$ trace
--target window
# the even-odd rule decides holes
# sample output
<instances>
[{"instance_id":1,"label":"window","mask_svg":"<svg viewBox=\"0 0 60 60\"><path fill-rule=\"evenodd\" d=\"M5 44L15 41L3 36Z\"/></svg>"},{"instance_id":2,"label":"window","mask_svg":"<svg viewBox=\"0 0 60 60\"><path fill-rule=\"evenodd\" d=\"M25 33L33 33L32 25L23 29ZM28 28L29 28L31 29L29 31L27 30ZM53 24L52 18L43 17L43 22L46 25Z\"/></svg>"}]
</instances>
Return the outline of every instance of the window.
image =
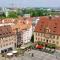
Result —
<instances>
[{"instance_id":1,"label":"window","mask_svg":"<svg viewBox=\"0 0 60 60\"><path fill-rule=\"evenodd\" d=\"M1 47L2 49L2 44Z\"/></svg>"},{"instance_id":2,"label":"window","mask_svg":"<svg viewBox=\"0 0 60 60\"><path fill-rule=\"evenodd\" d=\"M40 40L40 38L37 39Z\"/></svg>"},{"instance_id":3,"label":"window","mask_svg":"<svg viewBox=\"0 0 60 60\"><path fill-rule=\"evenodd\" d=\"M3 38L2 37L2 39L3 39Z\"/></svg>"},{"instance_id":4,"label":"window","mask_svg":"<svg viewBox=\"0 0 60 60\"><path fill-rule=\"evenodd\" d=\"M38 37L40 35L38 32Z\"/></svg>"},{"instance_id":5,"label":"window","mask_svg":"<svg viewBox=\"0 0 60 60\"><path fill-rule=\"evenodd\" d=\"M57 39L59 39L59 36L57 36Z\"/></svg>"},{"instance_id":6,"label":"window","mask_svg":"<svg viewBox=\"0 0 60 60\"><path fill-rule=\"evenodd\" d=\"M48 41L51 43L51 40Z\"/></svg>"},{"instance_id":7,"label":"window","mask_svg":"<svg viewBox=\"0 0 60 60\"><path fill-rule=\"evenodd\" d=\"M37 41L37 36L36 39Z\"/></svg>"},{"instance_id":8,"label":"window","mask_svg":"<svg viewBox=\"0 0 60 60\"><path fill-rule=\"evenodd\" d=\"M1 33L0 35L2 35Z\"/></svg>"},{"instance_id":9,"label":"window","mask_svg":"<svg viewBox=\"0 0 60 60\"><path fill-rule=\"evenodd\" d=\"M5 33L8 34L8 32Z\"/></svg>"},{"instance_id":10,"label":"window","mask_svg":"<svg viewBox=\"0 0 60 60\"><path fill-rule=\"evenodd\" d=\"M45 39L44 40L45 42Z\"/></svg>"},{"instance_id":11,"label":"window","mask_svg":"<svg viewBox=\"0 0 60 60\"><path fill-rule=\"evenodd\" d=\"M41 28L40 30L42 30Z\"/></svg>"},{"instance_id":12,"label":"window","mask_svg":"<svg viewBox=\"0 0 60 60\"><path fill-rule=\"evenodd\" d=\"M8 45L7 43L6 46Z\"/></svg>"},{"instance_id":13,"label":"window","mask_svg":"<svg viewBox=\"0 0 60 60\"><path fill-rule=\"evenodd\" d=\"M52 36L53 35L50 35L50 39Z\"/></svg>"},{"instance_id":14,"label":"window","mask_svg":"<svg viewBox=\"0 0 60 60\"><path fill-rule=\"evenodd\" d=\"M52 42L55 43L55 41Z\"/></svg>"},{"instance_id":15,"label":"window","mask_svg":"<svg viewBox=\"0 0 60 60\"><path fill-rule=\"evenodd\" d=\"M57 44L59 44L58 40L56 43Z\"/></svg>"},{"instance_id":16,"label":"window","mask_svg":"<svg viewBox=\"0 0 60 60\"><path fill-rule=\"evenodd\" d=\"M55 35L52 37L55 38Z\"/></svg>"},{"instance_id":17,"label":"window","mask_svg":"<svg viewBox=\"0 0 60 60\"><path fill-rule=\"evenodd\" d=\"M11 33L10 31L9 33Z\"/></svg>"},{"instance_id":18,"label":"window","mask_svg":"<svg viewBox=\"0 0 60 60\"><path fill-rule=\"evenodd\" d=\"M52 31L55 32L57 31Z\"/></svg>"},{"instance_id":19,"label":"window","mask_svg":"<svg viewBox=\"0 0 60 60\"><path fill-rule=\"evenodd\" d=\"M55 37L53 34L52 36L53 40Z\"/></svg>"},{"instance_id":20,"label":"window","mask_svg":"<svg viewBox=\"0 0 60 60\"><path fill-rule=\"evenodd\" d=\"M5 47L5 43L3 46Z\"/></svg>"},{"instance_id":21,"label":"window","mask_svg":"<svg viewBox=\"0 0 60 60\"><path fill-rule=\"evenodd\" d=\"M49 31L49 29L46 29L46 33L50 32Z\"/></svg>"},{"instance_id":22,"label":"window","mask_svg":"<svg viewBox=\"0 0 60 60\"><path fill-rule=\"evenodd\" d=\"M41 32L41 37L43 35Z\"/></svg>"},{"instance_id":23,"label":"window","mask_svg":"<svg viewBox=\"0 0 60 60\"><path fill-rule=\"evenodd\" d=\"M42 37L41 40L42 42Z\"/></svg>"},{"instance_id":24,"label":"window","mask_svg":"<svg viewBox=\"0 0 60 60\"><path fill-rule=\"evenodd\" d=\"M8 44L11 45L11 43Z\"/></svg>"},{"instance_id":25,"label":"window","mask_svg":"<svg viewBox=\"0 0 60 60\"><path fill-rule=\"evenodd\" d=\"M43 38L45 35L43 32L42 34Z\"/></svg>"},{"instance_id":26,"label":"window","mask_svg":"<svg viewBox=\"0 0 60 60\"><path fill-rule=\"evenodd\" d=\"M37 33L36 34L37 36Z\"/></svg>"},{"instance_id":27,"label":"window","mask_svg":"<svg viewBox=\"0 0 60 60\"><path fill-rule=\"evenodd\" d=\"M55 26L54 28L56 28Z\"/></svg>"}]
</instances>

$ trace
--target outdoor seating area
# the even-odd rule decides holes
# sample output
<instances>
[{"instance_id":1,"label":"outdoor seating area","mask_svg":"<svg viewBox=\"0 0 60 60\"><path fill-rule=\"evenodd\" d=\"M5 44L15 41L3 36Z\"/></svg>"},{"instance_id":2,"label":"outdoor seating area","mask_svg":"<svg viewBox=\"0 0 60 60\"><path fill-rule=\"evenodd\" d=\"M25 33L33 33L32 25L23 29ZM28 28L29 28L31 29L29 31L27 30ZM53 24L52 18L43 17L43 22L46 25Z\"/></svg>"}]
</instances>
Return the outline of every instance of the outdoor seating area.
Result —
<instances>
[{"instance_id":1,"label":"outdoor seating area","mask_svg":"<svg viewBox=\"0 0 60 60\"><path fill-rule=\"evenodd\" d=\"M39 41L37 42L33 45L30 46L30 48L42 51L48 53L52 54L53 53L55 52L56 46L57 45L51 44L48 43L46 46L44 42L41 42Z\"/></svg>"},{"instance_id":2,"label":"outdoor seating area","mask_svg":"<svg viewBox=\"0 0 60 60\"><path fill-rule=\"evenodd\" d=\"M15 57L19 56L18 55L18 51L16 50L15 50L1 54L2 58L5 58L5 60L8 58L9 59Z\"/></svg>"}]
</instances>

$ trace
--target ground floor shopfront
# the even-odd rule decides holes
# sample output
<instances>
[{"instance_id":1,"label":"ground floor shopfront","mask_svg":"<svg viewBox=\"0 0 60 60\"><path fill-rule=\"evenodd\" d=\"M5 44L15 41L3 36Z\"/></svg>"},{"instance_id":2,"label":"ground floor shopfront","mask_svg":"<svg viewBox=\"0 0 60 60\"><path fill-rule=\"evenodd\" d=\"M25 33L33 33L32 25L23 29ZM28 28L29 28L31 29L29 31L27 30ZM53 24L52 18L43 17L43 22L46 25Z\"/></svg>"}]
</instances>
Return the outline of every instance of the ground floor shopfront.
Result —
<instances>
[{"instance_id":1,"label":"ground floor shopfront","mask_svg":"<svg viewBox=\"0 0 60 60\"><path fill-rule=\"evenodd\" d=\"M11 51L15 49L15 45L14 44L12 45L0 48L0 53L5 53Z\"/></svg>"}]
</instances>

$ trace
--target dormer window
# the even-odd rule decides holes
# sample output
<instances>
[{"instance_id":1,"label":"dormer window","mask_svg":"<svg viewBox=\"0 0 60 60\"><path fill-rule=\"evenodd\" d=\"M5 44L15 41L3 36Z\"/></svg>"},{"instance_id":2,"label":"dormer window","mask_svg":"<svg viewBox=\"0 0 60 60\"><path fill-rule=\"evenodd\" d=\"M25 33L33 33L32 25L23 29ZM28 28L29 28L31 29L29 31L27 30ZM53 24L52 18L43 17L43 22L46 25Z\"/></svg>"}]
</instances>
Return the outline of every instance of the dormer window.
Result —
<instances>
[{"instance_id":1,"label":"dormer window","mask_svg":"<svg viewBox=\"0 0 60 60\"><path fill-rule=\"evenodd\" d=\"M10 31L9 33L11 33Z\"/></svg>"},{"instance_id":2,"label":"dormer window","mask_svg":"<svg viewBox=\"0 0 60 60\"><path fill-rule=\"evenodd\" d=\"M52 31L55 32L57 31Z\"/></svg>"},{"instance_id":3,"label":"dormer window","mask_svg":"<svg viewBox=\"0 0 60 60\"><path fill-rule=\"evenodd\" d=\"M54 28L56 28L55 26Z\"/></svg>"},{"instance_id":4,"label":"dormer window","mask_svg":"<svg viewBox=\"0 0 60 60\"><path fill-rule=\"evenodd\" d=\"M1 33L0 35L2 35Z\"/></svg>"},{"instance_id":5,"label":"dormer window","mask_svg":"<svg viewBox=\"0 0 60 60\"><path fill-rule=\"evenodd\" d=\"M50 31L49 27L45 27L47 28L44 28L44 32L49 33Z\"/></svg>"},{"instance_id":6,"label":"dormer window","mask_svg":"<svg viewBox=\"0 0 60 60\"><path fill-rule=\"evenodd\" d=\"M41 29L40 28L40 30L41 30Z\"/></svg>"}]
</instances>

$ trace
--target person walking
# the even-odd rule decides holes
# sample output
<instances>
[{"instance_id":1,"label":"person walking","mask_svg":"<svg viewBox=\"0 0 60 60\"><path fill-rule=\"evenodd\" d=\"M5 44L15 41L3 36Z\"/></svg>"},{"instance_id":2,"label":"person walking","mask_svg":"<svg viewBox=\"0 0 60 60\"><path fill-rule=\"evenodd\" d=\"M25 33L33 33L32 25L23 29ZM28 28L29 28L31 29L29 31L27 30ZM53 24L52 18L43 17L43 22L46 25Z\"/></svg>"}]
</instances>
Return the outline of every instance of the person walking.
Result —
<instances>
[{"instance_id":1,"label":"person walking","mask_svg":"<svg viewBox=\"0 0 60 60\"><path fill-rule=\"evenodd\" d=\"M34 57L34 54L32 52L31 56Z\"/></svg>"}]
</instances>

